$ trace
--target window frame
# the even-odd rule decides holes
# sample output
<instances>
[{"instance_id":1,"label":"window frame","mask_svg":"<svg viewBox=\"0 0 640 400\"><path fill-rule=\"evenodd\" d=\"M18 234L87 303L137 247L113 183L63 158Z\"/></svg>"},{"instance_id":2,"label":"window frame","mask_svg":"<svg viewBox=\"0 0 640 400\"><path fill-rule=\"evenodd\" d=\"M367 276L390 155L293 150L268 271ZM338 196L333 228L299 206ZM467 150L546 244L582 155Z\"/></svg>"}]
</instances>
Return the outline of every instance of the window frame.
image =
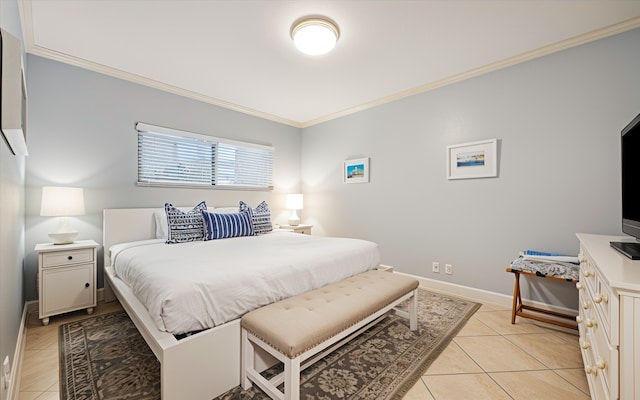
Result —
<instances>
[{"instance_id":1,"label":"window frame","mask_svg":"<svg viewBox=\"0 0 640 400\"><path fill-rule=\"evenodd\" d=\"M135 125L137 137L137 178L136 185L146 187L183 188L236 190L249 190L262 191L273 190L273 162L274 150L273 146L223 138L170 128L153 125L138 121ZM194 139L210 144L212 147L210 183L194 183L175 181L157 181L141 179L141 169L143 165L141 158L141 134L151 138L154 134L176 139L175 144L180 143L183 138ZM258 174L264 178L259 182L267 185L253 184L218 183L218 168L223 165L229 167L228 163L224 164L219 156L219 146L238 150L247 149L245 156L252 151L260 156L250 159L257 160L255 168L266 168L266 172L262 171ZM260 155L260 151L265 153Z\"/></svg>"}]
</instances>

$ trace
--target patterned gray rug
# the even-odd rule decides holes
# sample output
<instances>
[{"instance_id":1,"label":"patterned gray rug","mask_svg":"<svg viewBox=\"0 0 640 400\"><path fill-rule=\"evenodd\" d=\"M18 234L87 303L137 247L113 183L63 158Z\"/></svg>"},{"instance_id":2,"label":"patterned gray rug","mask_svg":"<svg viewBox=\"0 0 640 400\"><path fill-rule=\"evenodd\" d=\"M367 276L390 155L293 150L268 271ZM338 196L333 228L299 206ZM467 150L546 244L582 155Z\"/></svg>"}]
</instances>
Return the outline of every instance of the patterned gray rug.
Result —
<instances>
[{"instance_id":1,"label":"patterned gray rug","mask_svg":"<svg viewBox=\"0 0 640 400\"><path fill-rule=\"evenodd\" d=\"M407 320L390 314L379 323L304 371L301 376L301 399L333 400L338 399L362 399L389 400L401 399L477 310L481 304L421 289L419 293L419 333L410 332ZM159 363L123 310L62 325L60 329L60 399L65 400L101 400L105 399L140 400L160 399L160 386ZM217 400L269 400L267 396L256 387L246 391L238 387L220 396Z\"/></svg>"}]
</instances>

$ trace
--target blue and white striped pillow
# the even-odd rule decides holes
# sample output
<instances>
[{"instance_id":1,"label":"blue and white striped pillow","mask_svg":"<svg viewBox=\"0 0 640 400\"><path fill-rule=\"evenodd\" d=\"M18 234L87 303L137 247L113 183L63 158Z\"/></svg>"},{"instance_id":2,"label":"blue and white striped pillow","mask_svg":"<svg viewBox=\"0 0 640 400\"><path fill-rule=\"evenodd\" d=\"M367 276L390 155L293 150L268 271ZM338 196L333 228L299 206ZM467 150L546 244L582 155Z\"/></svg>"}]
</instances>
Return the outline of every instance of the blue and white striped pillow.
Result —
<instances>
[{"instance_id":1,"label":"blue and white striped pillow","mask_svg":"<svg viewBox=\"0 0 640 400\"><path fill-rule=\"evenodd\" d=\"M206 211L202 211L202 216L204 220L204 229L205 231L204 240L210 240L227 238L245 236L253 236L254 234L253 226L251 222L251 218L249 212L229 213L211 213Z\"/></svg>"},{"instance_id":2,"label":"blue and white striped pillow","mask_svg":"<svg viewBox=\"0 0 640 400\"><path fill-rule=\"evenodd\" d=\"M253 225L254 233L258 235L264 234L272 231L273 229L271 218L270 210L268 204L264 200L253 209L246 203L240 200L239 207L240 212L249 212L251 216L251 220Z\"/></svg>"}]
</instances>

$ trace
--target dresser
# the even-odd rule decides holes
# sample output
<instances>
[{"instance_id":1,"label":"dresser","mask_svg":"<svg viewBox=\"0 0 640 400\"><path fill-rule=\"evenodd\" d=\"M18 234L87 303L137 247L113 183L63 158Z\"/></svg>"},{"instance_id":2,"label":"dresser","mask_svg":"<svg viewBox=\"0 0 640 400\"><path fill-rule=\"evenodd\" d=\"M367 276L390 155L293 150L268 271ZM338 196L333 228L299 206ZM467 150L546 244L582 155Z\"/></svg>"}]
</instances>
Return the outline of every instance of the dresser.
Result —
<instances>
[{"instance_id":1,"label":"dresser","mask_svg":"<svg viewBox=\"0 0 640 400\"><path fill-rule=\"evenodd\" d=\"M577 317L580 339L580 345L591 396L593 400L608 399L636 400L640 399L640 261L632 261L609 246L610 241L633 241L630 237L609 236L578 233L577 236L580 242L580 279L577 285L579 296L579 313Z\"/></svg>"},{"instance_id":2,"label":"dresser","mask_svg":"<svg viewBox=\"0 0 640 400\"><path fill-rule=\"evenodd\" d=\"M35 250L38 254L38 281L39 303L39 317L44 325L48 325L50 316L80 309L87 309L87 313L91 314L96 304L96 278L97 250L98 244L92 240L80 240L70 244L56 245L49 243L36 244Z\"/></svg>"}]
</instances>

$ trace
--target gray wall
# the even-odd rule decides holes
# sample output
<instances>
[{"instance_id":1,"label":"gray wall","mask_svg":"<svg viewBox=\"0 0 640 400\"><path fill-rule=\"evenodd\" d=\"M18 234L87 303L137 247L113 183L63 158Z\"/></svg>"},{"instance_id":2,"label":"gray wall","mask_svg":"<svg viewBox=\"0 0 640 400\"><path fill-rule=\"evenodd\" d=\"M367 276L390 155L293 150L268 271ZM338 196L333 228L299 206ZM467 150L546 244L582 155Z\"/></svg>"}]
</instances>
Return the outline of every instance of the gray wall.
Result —
<instances>
[{"instance_id":1,"label":"gray wall","mask_svg":"<svg viewBox=\"0 0 640 400\"><path fill-rule=\"evenodd\" d=\"M14 358L23 309L23 263L25 254L24 249L24 202L25 160L24 156L14 156L4 141L0 138L0 363L8 356L13 366ZM21 32L17 1L13 0L0 0L0 26L15 37L21 38ZM0 400L4 400L7 396L7 391L0 387Z\"/></svg>"},{"instance_id":2,"label":"gray wall","mask_svg":"<svg viewBox=\"0 0 640 400\"><path fill-rule=\"evenodd\" d=\"M284 207L284 193L300 190L300 129L246 115L36 56L29 55L28 88L30 99L29 137L30 141L26 180L26 245L27 255L25 277L26 296L28 300L37 299L36 281L37 256L33 249L36 243L50 241L46 233L55 228L56 218L39 217L42 186L49 185L84 187L86 215L73 218L73 224L80 233L77 239L93 239L102 244L102 209L107 208L140 207L162 207L166 201L178 205L192 205L201 200L206 200L209 206L237 205L240 199L255 205L263 199L269 201L276 222L285 223L287 217ZM137 121L221 137L273 145L275 149L274 158L274 192L198 189L162 189L136 186L137 174L137 136L133 126ZM102 250L99 252L98 287L103 287L102 262Z\"/></svg>"},{"instance_id":3,"label":"gray wall","mask_svg":"<svg viewBox=\"0 0 640 400\"><path fill-rule=\"evenodd\" d=\"M46 233L54 227L54 219L39 217L41 186L60 184L85 187L87 215L74 219L82 237L101 241L102 208L160 206L166 201L187 204L203 199L215 205L230 205L241 199L270 199L277 222L285 222L284 193L302 189L306 195L302 220L314 224L314 234L362 237L380 243L385 264L393 265L400 271L509 295L513 278L503 270L519 251L527 248L576 254L579 248L574 232L620 233L619 130L640 111L640 30L636 30L301 130L255 118L38 57L28 56L28 87L30 98L30 138L26 180L26 269L24 277L27 299L36 299L35 276L37 265L33 245L48 240ZM136 187L136 145L133 124L138 121L225 137L276 145L275 188L274 193L155 189ZM445 179L445 146L494 137L499 139L499 178L452 181ZM346 158L371 156L371 184L341 184L341 167ZM560 283L535 286L531 297L575 308L577 301L575 291ZM431 261L454 264L453 276L429 273Z\"/></svg>"},{"instance_id":4,"label":"gray wall","mask_svg":"<svg viewBox=\"0 0 640 400\"><path fill-rule=\"evenodd\" d=\"M621 234L619 137L621 129L640 112L640 29L571 49L305 129L302 136L302 173L305 210L316 234L353 236L373 240L381 245L383 262L403 272L508 295L512 294L513 276L504 270L522 249L535 249L576 255L579 250L575 232ZM496 179L446 180L446 146L492 138L499 138L499 174ZM577 309L577 290L562 282L541 285L536 281L530 297ZM342 184L341 179L342 163L346 158L371 157L371 182L367 184ZM431 273L432 260L441 263L441 274ZM444 275L444 262L453 264L453 275Z\"/></svg>"}]
</instances>

